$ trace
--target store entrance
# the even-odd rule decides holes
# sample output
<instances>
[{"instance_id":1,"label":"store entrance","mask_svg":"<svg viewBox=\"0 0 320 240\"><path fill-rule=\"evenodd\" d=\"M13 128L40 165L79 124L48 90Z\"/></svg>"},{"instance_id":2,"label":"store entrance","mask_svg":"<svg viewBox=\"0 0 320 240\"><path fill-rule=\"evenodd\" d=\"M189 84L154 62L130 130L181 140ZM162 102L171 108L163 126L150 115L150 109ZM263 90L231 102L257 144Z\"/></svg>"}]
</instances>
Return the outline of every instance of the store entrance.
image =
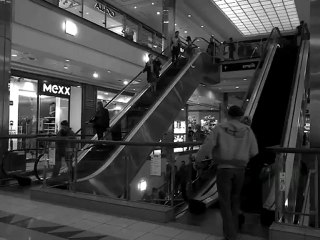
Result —
<instances>
[{"instance_id":1,"label":"store entrance","mask_svg":"<svg viewBox=\"0 0 320 240\"><path fill-rule=\"evenodd\" d=\"M40 95L39 100L39 121L38 132L44 134L56 134L60 129L60 122L64 120L68 120L69 122L69 99L67 98L57 97L44 95Z\"/></svg>"}]
</instances>

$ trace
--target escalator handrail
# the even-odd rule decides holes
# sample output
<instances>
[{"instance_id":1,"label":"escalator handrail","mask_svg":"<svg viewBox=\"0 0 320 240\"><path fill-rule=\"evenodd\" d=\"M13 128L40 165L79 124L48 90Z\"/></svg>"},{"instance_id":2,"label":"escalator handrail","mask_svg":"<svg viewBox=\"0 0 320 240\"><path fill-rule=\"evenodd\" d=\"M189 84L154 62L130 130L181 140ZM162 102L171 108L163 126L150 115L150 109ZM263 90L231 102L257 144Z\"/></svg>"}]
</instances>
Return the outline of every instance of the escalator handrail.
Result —
<instances>
[{"instance_id":1,"label":"escalator handrail","mask_svg":"<svg viewBox=\"0 0 320 240\"><path fill-rule=\"evenodd\" d=\"M201 52L195 54L191 60L187 63L183 70L179 72L174 81L168 86L166 90L159 98L156 103L152 105L152 106L138 123L131 131L126 137L127 138L123 142L128 143L133 136L137 131L143 125L146 120L154 110L154 109L158 107L159 103L163 100L172 89L176 83L185 73L197 59L200 56ZM88 180L89 179L99 174L111 164L114 159L125 146L119 146L115 152L113 152L111 156L109 156L108 160L97 170L87 176L77 180L79 181L79 182Z\"/></svg>"},{"instance_id":2,"label":"escalator handrail","mask_svg":"<svg viewBox=\"0 0 320 240\"><path fill-rule=\"evenodd\" d=\"M247 112L247 108L245 109L244 108L246 107L247 99L251 99L252 93L254 90L256 86L256 83L259 82L259 77L262 78L263 76L264 75L260 75L260 69L261 65L266 59L268 53L269 47L273 42L274 41L274 33L277 33L278 35L275 39L281 39L282 37L280 30L276 27L274 27L269 35L261 57L258 64L251 82L250 82L248 90L244 97L243 102L243 110L245 110Z\"/></svg>"},{"instance_id":3,"label":"escalator handrail","mask_svg":"<svg viewBox=\"0 0 320 240\"><path fill-rule=\"evenodd\" d=\"M104 106L105 110L111 103L113 103L115 99L116 99L131 85L143 72L143 70L141 71L123 87L112 99L108 101L109 102L105 105ZM165 53L170 46L166 47L159 55L158 53L158 57L163 55L163 53ZM81 128L74 134L76 134L81 133L79 132L83 129ZM95 117L93 116L92 115L91 120Z\"/></svg>"}]
</instances>

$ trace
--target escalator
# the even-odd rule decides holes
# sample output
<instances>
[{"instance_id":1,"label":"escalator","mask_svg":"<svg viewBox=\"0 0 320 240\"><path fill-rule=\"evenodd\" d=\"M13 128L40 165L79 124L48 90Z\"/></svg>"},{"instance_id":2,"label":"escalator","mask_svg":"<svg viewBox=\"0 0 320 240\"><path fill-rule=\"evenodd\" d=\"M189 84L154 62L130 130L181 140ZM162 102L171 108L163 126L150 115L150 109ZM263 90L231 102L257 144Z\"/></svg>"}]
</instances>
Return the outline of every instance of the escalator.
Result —
<instances>
[{"instance_id":1,"label":"escalator","mask_svg":"<svg viewBox=\"0 0 320 240\"><path fill-rule=\"evenodd\" d=\"M254 110L255 111L251 113L252 123L251 127L256 136L259 147L259 154L251 160L248 165L247 178L244 188L243 210L250 212L260 212L262 206L261 195L262 197L261 186L261 181L258 179L262 168L266 165L272 164L275 159L275 155L267 150L266 152L266 147L280 145L284 136L286 123L287 113L290 101L290 97L294 81L298 52L297 46L289 46L279 47L277 50L265 83L258 101Z\"/></svg>"},{"instance_id":2,"label":"escalator","mask_svg":"<svg viewBox=\"0 0 320 240\"><path fill-rule=\"evenodd\" d=\"M152 142L159 141L172 123L177 115L180 111L196 88L203 79L208 79L213 75L212 60L207 54L198 52L188 62L185 58L181 58L176 66L172 65L161 75L157 87L157 93L152 93L148 90L144 91L139 98L131 105L124 109L124 113L119 114L120 118L113 124L111 124L111 132L117 132L126 126L126 132L122 139L124 141L131 142ZM153 147L142 147L122 146L116 147L98 146L90 149L80 160L77 167L77 177L78 179L76 187L77 191L104 195L116 197L123 197L126 191L125 189L126 182L134 177L141 166L153 149ZM130 169L130 173L126 173L126 169ZM125 163L124 158L129 159Z\"/></svg>"},{"instance_id":3,"label":"escalator","mask_svg":"<svg viewBox=\"0 0 320 240\"><path fill-rule=\"evenodd\" d=\"M259 62L258 67L255 72L243 102L243 108L246 109L246 114L249 116L254 113L254 109L255 109L268 75L273 62L274 62L275 54L278 48L278 43L280 34L277 28L274 28L270 34L265 46L265 49ZM193 193L192 198L199 201L203 202L208 207L215 203L218 199L218 196L216 182L216 178L209 177L206 181L201 180L196 183L198 189ZM177 218L181 217L185 213L188 208L187 204L183 204L185 205L179 206L175 209ZM209 176L215 176L216 166L213 159L213 165L208 169L204 172L209 172ZM248 98L251 101L247 101Z\"/></svg>"}]
</instances>

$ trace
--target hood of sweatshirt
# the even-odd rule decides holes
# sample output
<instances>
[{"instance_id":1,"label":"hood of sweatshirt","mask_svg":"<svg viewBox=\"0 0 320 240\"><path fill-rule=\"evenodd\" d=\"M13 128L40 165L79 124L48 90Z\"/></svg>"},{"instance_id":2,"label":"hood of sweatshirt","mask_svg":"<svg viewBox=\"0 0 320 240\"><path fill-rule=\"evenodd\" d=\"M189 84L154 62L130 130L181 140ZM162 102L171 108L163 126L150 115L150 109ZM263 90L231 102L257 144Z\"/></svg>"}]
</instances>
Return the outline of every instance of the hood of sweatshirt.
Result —
<instances>
[{"instance_id":1,"label":"hood of sweatshirt","mask_svg":"<svg viewBox=\"0 0 320 240\"><path fill-rule=\"evenodd\" d=\"M239 138L243 138L249 130L249 126L246 125L236 120L231 120L227 122L220 125L221 128L228 134L234 137Z\"/></svg>"}]
</instances>

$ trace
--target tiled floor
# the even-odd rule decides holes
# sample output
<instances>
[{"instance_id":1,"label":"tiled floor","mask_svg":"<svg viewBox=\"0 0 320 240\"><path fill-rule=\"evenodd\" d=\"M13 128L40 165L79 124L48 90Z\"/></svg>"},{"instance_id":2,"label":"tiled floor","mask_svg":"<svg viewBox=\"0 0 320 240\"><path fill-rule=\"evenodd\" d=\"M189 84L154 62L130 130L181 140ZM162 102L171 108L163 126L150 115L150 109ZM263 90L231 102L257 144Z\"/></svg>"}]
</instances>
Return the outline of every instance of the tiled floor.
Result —
<instances>
[{"instance_id":1,"label":"tiled floor","mask_svg":"<svg viewBox=\"0 0 320 240\"><path fill-rule=\"evenodd\" d=\"M221 234L213 235L190 230L186 227L172 227L172 224L161 224L146 222L97 213L54 205L42 202L33 201L15 194L10 194L4 191L0 191L0 240L59 240L63 239L82 240L114 240L118 239L139 240L218 240L222 239ZM261 240L261 238L254 237L247 235L242 235L240 239L251 240Z\"/></svg>"}]
</instances>

